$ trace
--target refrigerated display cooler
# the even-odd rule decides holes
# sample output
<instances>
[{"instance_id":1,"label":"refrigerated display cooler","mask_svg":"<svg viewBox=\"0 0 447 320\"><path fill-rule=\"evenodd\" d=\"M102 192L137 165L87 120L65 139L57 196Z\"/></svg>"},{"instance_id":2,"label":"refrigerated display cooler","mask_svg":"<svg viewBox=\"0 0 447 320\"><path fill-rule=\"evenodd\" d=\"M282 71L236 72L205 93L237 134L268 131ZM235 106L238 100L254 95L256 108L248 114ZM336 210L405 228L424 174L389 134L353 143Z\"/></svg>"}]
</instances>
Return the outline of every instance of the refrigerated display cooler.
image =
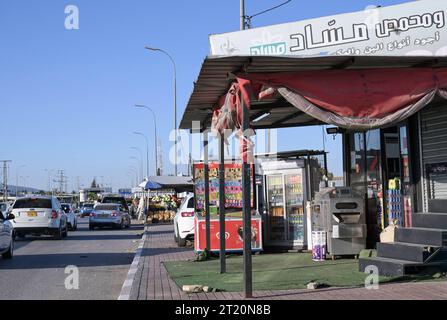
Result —
<instances>
[{"instance_id":1,"label":"refrigerated display cooler","mask_svg":"<svg viewBox=\"0 0 447 320\"><path fill-rule=\"evenodd\" d=\"M276 161L262 161L258 164L260 171L264 178L264 205L263 209L264 213L264 232L265 246L274 247L286 247L296 249L302 249L307 245L306 218L306 201L311 199L310 189L318 188L318 184L313 183L309 173L309 169L304 160L278 160Z\"/></svg>"}]
</instances>

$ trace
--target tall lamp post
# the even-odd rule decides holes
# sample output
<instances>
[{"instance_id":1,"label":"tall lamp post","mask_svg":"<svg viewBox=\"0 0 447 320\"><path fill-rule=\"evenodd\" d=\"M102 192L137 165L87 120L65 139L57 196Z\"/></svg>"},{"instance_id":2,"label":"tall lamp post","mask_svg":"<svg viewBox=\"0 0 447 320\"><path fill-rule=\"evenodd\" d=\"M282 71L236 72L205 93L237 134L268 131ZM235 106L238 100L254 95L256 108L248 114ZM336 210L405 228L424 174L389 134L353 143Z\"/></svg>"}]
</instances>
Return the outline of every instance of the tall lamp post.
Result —
<instances>
[{"instance_id":1,"label":"tall lamp post","mask_svg":"<svg viewBox=\"0 0 447 320\"><path fill-rule=\"evenodd\" d=\"M53 193L52 184L51 182L52 174L54 171L54 169L44 169L44 171L48 173L48 190L52 195Z\"/></svg>"},{"instance_id":2,"label":"tall lamp post","mask_svg":"<svg viewBox=\"0 0 447 320\"><path fill-rule=\"evenodd\" d=\"M28 176L21 176L19 177L23 180L24 184L25 194L28 194L27 187L27 179L31 178Z\"/></svg>"},{"instance_id":3,"label":"tall lamp post","mask_svg":"<svg viewBox=\"0 0 447 320\"><path fill-rule=\"evenodd\" d=\"M137 186L139 184L139 180L138 171L135 167L131 166L129 167L129 171L130 171L135 174L136 182Z\"/></svg>"},{"instance_id":4,"label":"tall lamp post","mask_svg":"<svg viewBox=\"0 0 447 320\"><path fill-rule=\"evenodd\" d=\"M177 139L178 141L177 132L177 80L176 82L177 76L177 71L175 62L171 55L163 49L146 46L145 45L145 49L152 51L160 52L166 55L170 60L172 62L174 75L173 83L174 87L174 122L175 138L174 149L175 147L174 168L175 175L176 177L178 173L177 168Z\"/></svg>"},{"instance_id":5,"label":"tall lamp post","mask_svg":"<svg viewBox=\"0 0 447 320\"><path fill-rule=\"evenodd\" d=\"M129 172L128 170L127 175L130 179L130 183L131 189L134 188L134 183L132 174L133 174L130 170Z\"/></svg>"},{"instance_id":6,"label":"tall lamp post","mask_svg":"<svg viewBox=\"0 0 447 320\"><path fill-rule=\"evenodd\" d=\"M150 106L142 105L135 105L136 108L142 108L146 109L151 112L152 116L153 116L154 126L154 138L155 156L155 164L156 176L160 175L159 174L158 167L158 150L157 141L158 143L157 134L157 126L156 115L152 108L148 107Z\"/></svg>"},{"instance_id":7,"label":"tall lamp post","mask_svg":"<svg viewBox=\"0 0 447 320\"><path fill-rule=\"evenodd\" d=\"M146 172L148 178L149 176L149 142L147 136L142 133L138 131L136 131L132 134L143 136L146 141L146 166L147 164Z\"/></svg>"},{"instance_id":8,"label":"tall lamp post","mask_svg":"<svg viewBox=\"0 0 447 320\"><path fill-rule=\"evenodd\" d=\"M26 167L25 163L24 165L19 166L16 170L16 185L17 183L15 190L16 197L18 196L18 192L19 180L19 170L22 168Z\"/></svg>"},{"instance_id":9,"label":"tall lamp post","mask_svg":"<svg viewBox=\"0 0 447 320\"><path fill-rule=\"evenodd\" d=\"M138 165L141 169L141 175L143 178L144 173L143 168L143 161L134 156L131 156L130 158L137 161Z\"/></svg>"}]
</instances>

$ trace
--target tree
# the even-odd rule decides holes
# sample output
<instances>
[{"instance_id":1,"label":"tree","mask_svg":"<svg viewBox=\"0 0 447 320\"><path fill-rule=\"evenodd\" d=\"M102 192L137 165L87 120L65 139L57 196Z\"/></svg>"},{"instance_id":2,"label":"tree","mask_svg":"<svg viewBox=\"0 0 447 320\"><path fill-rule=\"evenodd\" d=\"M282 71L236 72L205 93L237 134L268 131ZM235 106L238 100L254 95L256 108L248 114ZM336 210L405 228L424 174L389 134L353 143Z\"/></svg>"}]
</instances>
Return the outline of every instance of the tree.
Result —
<instances>
[{"instance_id":1,"label":"tree","mask_svg":"<svg viewBox=\"0 0 447 320\"><path fill-rule=\"evenodd\" d=\"M89 201L96 201L98 198L96 193L91 192L87 194L89 195L87 196Z\"/></svg>"},{"instance_id":2,"label":"tree","mask_svg":"<svg viewBox=\"0 0 447 320\"><path fill-rule=\"evenodd\" d=\"M94 178L91 184L91 188L97 188L98 187L96 182L96 178Z\"/></svg>"}]
</instances>

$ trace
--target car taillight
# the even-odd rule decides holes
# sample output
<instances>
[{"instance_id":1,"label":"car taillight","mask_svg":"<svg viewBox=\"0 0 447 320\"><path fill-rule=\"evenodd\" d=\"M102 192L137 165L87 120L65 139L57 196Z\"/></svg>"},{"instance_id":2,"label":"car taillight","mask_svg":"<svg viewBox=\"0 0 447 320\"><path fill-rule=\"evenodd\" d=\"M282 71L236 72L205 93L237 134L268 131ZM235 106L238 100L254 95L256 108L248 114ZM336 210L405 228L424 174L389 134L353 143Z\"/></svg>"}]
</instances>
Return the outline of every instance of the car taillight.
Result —
<instances>
[{"instance_id":1,"label":"car taillight","mask_svg":"<svg viewBox=\"0 0 447 320\"><path fill-rule=\"evenodd\" d=\"M193 217L194 215L194 213L192 212L182 212L181 215L183 217Z\"/></svg>"},{"instance_id":2,"label":"car taillight","mask_svg":"<svg viewBox=\"0 0 447 320\"><path fill-rule=\"evenodd\" d=\"M91 217L95 217L96 215L96 214L93 210L90 214Z\"/></svg>"},{"instance_id":3,"label":"car taillight","mask_svg":"<svg viewBox=\"0 0 447 320\"><path fill-rule=\"evenodd\" d=\"M112 211L111 216L114 217L118 216L118 213L117 212L113 212Z\"/></svg>"},{"instance_id":4,"label":"car taillight","mask_svg":"<svg viewBox=\"0 0 447 320\"><path fill-rule=\"evenodd\" d=\"M54 210L52 212L51 218L53 219L57 219L58 217L58 212Z\"/></svg>"}]
</instances>

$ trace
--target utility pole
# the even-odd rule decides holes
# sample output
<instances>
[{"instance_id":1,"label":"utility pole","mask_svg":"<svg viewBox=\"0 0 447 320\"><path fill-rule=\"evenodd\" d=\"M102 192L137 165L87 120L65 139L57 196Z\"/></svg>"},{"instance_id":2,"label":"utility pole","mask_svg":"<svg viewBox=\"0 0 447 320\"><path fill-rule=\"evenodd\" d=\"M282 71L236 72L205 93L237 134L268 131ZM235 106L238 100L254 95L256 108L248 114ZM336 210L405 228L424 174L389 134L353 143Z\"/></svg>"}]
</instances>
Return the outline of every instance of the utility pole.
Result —
<instances>
[{"instance_id":1,"label":"utility pole","mask_svg":"<svg viewBox=\"0 0 447 320\"><path fill-rule=\"evenodd\" d=\"M65 192L66 192L67 186L67 180L68 180L66 176L65 175L65 171L63 170L59 170L58 172L59 176L59 180L56 180L56 181L59 185L59 193L62 194Z\"/></svg>"},{"instance_id":2,"label":"utility pole","mask_svg":"<svg viewBox=\"0 0 447 320\"><path fill-rule=\"evenodd\" d=\"M245 2L244 0L240 0L240 29L243 30L247 29L247 28L251 29L251 20L252 18L266 13L272 11L285 5L291 2L293 0L287 0L280 4L266 10L260 12L256 14L248 16L245 15ZM267 153L271 153L272 152L271 147L271 130L273 129L267 129Z\"/></svg>"},{"instance_id":3,"label":"utility pole","mask_svg":"<svg viewBox=\"0 0 447 320\"><path fill-rule=\"evenodd\" d=\"M3 198L4 202L6 202L8 198L8 164L12 162L11 160L0 160L3 164Z\"/></svg>"},{"instance_id":4,"label":"utility pole","mask_svg":"<svg viewBox=\"0 0 447 320\"><path fill-rule=\"evenodd\" d=\"M250 196L250 182L248 158L244 159L244 155L242 155L243 168L242 172L243 196L243 237L244 241L243 256L243 272L244 292L246 298L252 298L253 295L252 290L252 264L251 231L251 210L250 205L251 201ZM244 0L240 0L240 26L241 30L245 30L246 25L245 6ZM243 112L243 118L242 131L245 132L249 126L248 108L242 102Z\"/></svg>"},{"instance_id":5,"label":"utility pole","mask_svg":"<svg viewBox=\"0 0 447 320\"><path fill-rule=\"evenodd\" d=\"M245 30L246 22L245 24L246 19L245 14L245 0L240 0L240 28L241 30Z\"/></svg>"},{"instance_id":6,"label":"utility pole","mask_svg":"<svg viewBox=\"0 0 447 320\"><path fill-rule=\"evenodd\" d=\"M159 166L158 171L159 169L158 175L161 176L163 175L163 166L164 168L163 161L163 154L161 140L157 141L158 151L159 158L158 160Z\"/></svg>"}]
</instances>

